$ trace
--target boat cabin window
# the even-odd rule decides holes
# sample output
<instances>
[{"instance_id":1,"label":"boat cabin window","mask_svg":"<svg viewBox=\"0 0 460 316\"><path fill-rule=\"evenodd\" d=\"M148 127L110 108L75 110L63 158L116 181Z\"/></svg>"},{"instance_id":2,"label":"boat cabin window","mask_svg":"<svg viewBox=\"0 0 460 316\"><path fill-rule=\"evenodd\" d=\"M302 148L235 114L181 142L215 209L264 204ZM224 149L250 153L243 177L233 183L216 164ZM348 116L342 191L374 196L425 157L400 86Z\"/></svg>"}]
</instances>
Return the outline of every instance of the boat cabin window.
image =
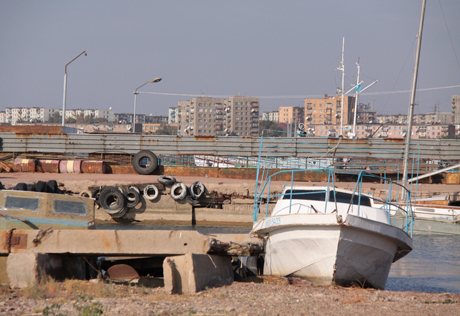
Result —
<instances>
[{"instance_id":1,"label":"boat cabin window","mask_svg":"<svg viewBox=\"0 0 460 316\"><path fill-rule=\"evenodd\" d=\"M325 202L325 191L309 190L298 190L294 189L293 191L292 189L292 199L310 200L321 201ZM291 191L289 188L284 194L282 199L285 200L289 200L291 197Z\"/></svg>"},{"instance_id":2,"label":"boat cabin window","mask_svg":"<svg viewBox=\"0 0 460 316\"><path fill-rule=\"evenodd\" d=\"M6 199L5 208L8 209L18 209L33 210L37 210L39 206L39 200L36 198L32 198L16 197L8 196Z\"/></svg>"},{"instance_id":3,"label":"boat cabin window","mask_svg":"<svg viewBox=\"0 0 460 316\"><path fill-rule=\"evenodd\" d=\"M58 213L72 214L79 215L84 215L88 212L87 211L86 203L73 201L61 200L54 200L54 211Z\"/></svg>"},{"instance_id":4,"label":"boat cabin window","mask_svg":"<svg viewBox=\"0 0 460 316\"><path fill-rule=\"evenodd\" d=\"M359 203L359 195L356 194L354 195L347 193L335 191L335 199L334 196L334 192L330 192L329 201L332 202L343 203L350 204L350 202L355 205L359 204L363 206L371 206L370 200L369 197L365 196L361 196L361 203Z\"/></svg>"}]
</instances>

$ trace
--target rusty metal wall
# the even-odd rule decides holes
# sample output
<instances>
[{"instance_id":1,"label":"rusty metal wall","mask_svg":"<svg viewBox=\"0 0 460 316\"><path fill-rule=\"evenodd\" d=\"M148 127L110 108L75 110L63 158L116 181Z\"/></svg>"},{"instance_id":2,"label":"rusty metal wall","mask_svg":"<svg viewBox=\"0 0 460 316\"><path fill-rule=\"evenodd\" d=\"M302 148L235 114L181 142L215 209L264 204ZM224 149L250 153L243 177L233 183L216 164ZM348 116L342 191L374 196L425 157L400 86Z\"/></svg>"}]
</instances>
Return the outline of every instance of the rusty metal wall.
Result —
<instances>
[{"instance_id":1,"label":"rusty metal wall","mask_svg":"<svg viewBox=\"0 0 460 316\"><path fill-rule=\"evenodd\" d=\"M0 133L0 152L11 153L31 153L29 152L68 154L92 154L96 153L111 154L134 154L141 150L146 149L160 155L206 155L229 156L256 157L259 153L260 138L240 137L187 137L132 134L125 133L115 134L36 134L14 133ZM354 140L342 139L336 153L337 157L354 157L358 156L373 158L401 158L404 147L403 141L375 139L369 140ZM308 138L302 139L305 143L292 142L292 138L264 138L264 148L276 151L277 155L297 153L297 157L321 157L331 152L337 144L338 139L318 138ZM460 140L454 140L434 139L432 140L414 140L410 151L417 154L420 149L420 159L460 160ZM264 156L268 152L263 152Z\"/></svg>"}]
</instances>

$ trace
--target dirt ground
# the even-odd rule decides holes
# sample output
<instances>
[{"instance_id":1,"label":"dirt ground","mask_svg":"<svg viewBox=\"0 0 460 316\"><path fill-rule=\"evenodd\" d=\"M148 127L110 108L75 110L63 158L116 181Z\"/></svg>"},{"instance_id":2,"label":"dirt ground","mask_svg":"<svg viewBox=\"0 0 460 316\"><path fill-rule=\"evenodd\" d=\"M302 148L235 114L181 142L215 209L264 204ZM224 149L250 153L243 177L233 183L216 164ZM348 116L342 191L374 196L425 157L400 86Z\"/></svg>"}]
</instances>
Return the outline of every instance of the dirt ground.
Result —
<instances>
[{"instance_id":1,"label":"dirt ground","mask_svg":"<svg viewBox=\"0 0 460 316\"><path fill-rule=\"evenodd\" d=\"M343 288L334 286L314 287L305 282L290 282L283 278L272 278L260 283L260 279L253 282L235 282L229 286L207 289L192 295L169 295L164 293L162 287L153 289L109 284L98 290L98 295L92 296L87 294L95 291L76 284L72 285L71 281L61 286L53 284L54 292L37 298L26 298L31 295L40 295L40 289L30 289L25 293L10 291L0 296L0 315L99 315L101 311L105 315L353 315L357 316L362 315L460 315L460 294L434 294L414 292L401 292L356 288Z\"/></svg>"},{"instance_id":2,"label":"dirt ground","mask_svg":"<svg viewBox=\"0 0 460 316\"><path fill-rule=\"evenodd\" d=\"M91 186L104 185L116 185L138 183L154 183L158 182L158 175L120 174L94 174L89 173L85 174L79 173L30 173L16 172L8 173L2 172L0 175L0 180L4 186L8 188L13 187L18 183L35 183L39 181L44 181L55 180L64 185L67 190L77 193ZM247 180L223 178L197 177L176 177L178 181L183 182L187 185L191 185L194 181L201 181L208 189L217 191L228 194L235 193L237 194L250 195L254 193L255 180ZM424 195L433 194L443 194L460 192L460 184L419 184L417 191L419 196L422 192ZM384 185L377 183L364 183L363 192L374 191L379 192L387 189ZM354 189L354 183L346 182L339 182L335 184L340 188L349 189ZM274 184L280 187L284 186L284 182L275 182ZM322 183L308 182L307 185L320 185Z\"/></svg>"}]
</instances>

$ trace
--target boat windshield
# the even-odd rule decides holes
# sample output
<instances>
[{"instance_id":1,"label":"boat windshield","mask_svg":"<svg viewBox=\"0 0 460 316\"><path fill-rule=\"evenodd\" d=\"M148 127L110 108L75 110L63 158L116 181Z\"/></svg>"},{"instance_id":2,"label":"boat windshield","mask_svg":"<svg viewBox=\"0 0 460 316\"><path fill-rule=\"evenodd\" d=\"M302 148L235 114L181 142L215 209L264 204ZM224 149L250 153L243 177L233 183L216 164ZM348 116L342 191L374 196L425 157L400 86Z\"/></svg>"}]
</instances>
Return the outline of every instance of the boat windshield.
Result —
<instances>
[{"instance_id":1,"label":"boat windshield","mask_svg":"<svg viewBox=\"0 0 460 316\"><path fill-rule=\"evenodd\" d=\"M6 199L5 208L8 209L16 209L33 210L37 210L39 206L39 200L36 198L32 198L18 197L8 196Z\"/></svg>"},{"instance_id":2,"label":"boat windshield","mask_svg":"<svg viewBox=\"0 0 460 316\"><path fill-rule=\"evenodd\" d=\"M371 206L371 203L369 197L361 195L361 200L357 194L353 195L349 193L335 191L335 198L334 196L334 192L330 192L329 199L330 202L333 202L350 204L366 206ZM326 192L317 190L307 190L293 189L292 192L292 200L298 200L325 201ZM282 199L287 200L291 199L291 190L289 189L285 191Z\"/></svg>"},{"instance_id":3,"label":"boat windshield","mask_svg":"<svg viewBox=\"0 0 460 316\"><path fill-rule=\"evenodd\" d=\"M335 191L335 199L334 196L334 192L331 192L331 193L329 197L329 201L332 202L351 204L358 205L367 206L371 207L371 203L369 197L362 195L361 196L361 200L357 194L353 195L349 193L347 193Z\"/></svg>"},{"instance_id":4,"label":"boat windshield","mask_svg":"<svg viewBox=\"0 0 460 316\"><path fill-rule=\"evenodd\" d=\"M325 191L311 190L303 190L295 189L293 190L292 191L292 199L308 200L321 201L325 202ZM286 190L283 196L283 200L287 200L291 199L291 190L289 189L287 190Z\"/></svg>"},{"instance_id":5,"label":"boat windshield","mask_svg":"<svg viewBox=\"0 0 460 316\"><path fill-rule=\"evenodd\" d=\"M80 215L86 215L87 211L86 203L80 202L61 200L55 200L54 203L54 211L58 213L64 213Z\"/></svg>"}]
</instances>

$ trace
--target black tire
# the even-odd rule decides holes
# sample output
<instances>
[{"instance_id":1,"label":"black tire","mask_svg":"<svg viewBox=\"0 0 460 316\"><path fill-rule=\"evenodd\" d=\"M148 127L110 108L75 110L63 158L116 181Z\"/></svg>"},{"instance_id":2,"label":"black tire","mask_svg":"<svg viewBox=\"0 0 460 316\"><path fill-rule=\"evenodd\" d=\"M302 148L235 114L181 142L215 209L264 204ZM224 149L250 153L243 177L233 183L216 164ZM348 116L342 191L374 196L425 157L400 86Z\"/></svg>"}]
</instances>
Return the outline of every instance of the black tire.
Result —
<instances>
[{"instance_id":1,"label":"black tire","mask_svg":"<svg viewBox=\"0 0 460 316\"><path fill-rule=\"evenodd\" d=\"M173 199L177 201L182 200L186 197L188 193L188 189L186 185L184 183L178 182L171 187L170 194Z\"/></svg>"},{"instance_id":2,"label":"black tire","mask_svg":"<svg viewBox=\"0 0 460 316\"><path fill-rule=\"evenodd\" d=\"M47 192L50 193L61 193L60 188L59 190L58 184L56 180L51 180L47 182Z\"/></svg>"},{"instance_id":3,"label":"black tire","mask_svg":"<svg viewBox=\"0 0 460 316\"><path fill-rule=\"evenodd\" d=\"M99 202L102 208L110 215L116 215L124 211L126 207L126 199L123 193L122 193L115 187L105 187L101 192L99 198Z\"/></svg>"},{"instance_id":4,"label":"black tire","mask_svg":"<svg viewBox=\"0 0 460 316\"><path fill-rule=\"evenodd\" d=\"M139 202L140 201L140 197L139 192L132 188L129 188L126 193L127 205L128 208L132 208L136 206Z\"/></svg>"},{"instance_id":5,"label":"black tire","mask_svg":"<svg viewBox=\"0 0 460 316\"><path fill-rule=\"evenodd\" d=\"M144 195L144 196L146 199L151 201L156 199L157 198L159 194L159 190L158 189L155 185L151 184L146 186L145 187L143 191Z\"/></svg>"},{"instance_id":6,"label":"black tire","mask_svg":"<svg viewBox=\"0 0 460 316\"><path fill-rule=\"evenodd\" d=\"M15 190L23 191L27 191L28 187L27 189L27 184L25 183L18 183L15 188Z\"/></svg>"},{"instance_id":7,"label":"black tire","mask_svg":"<svg viewBox=\"0 0 460 316\"><path fill-rule=\"evenodd\" d=\"M100 206L99 198L100 196L101 190L102 189L98 188L94 190L93 190L91 194L91 197L96 201L94 202Z\"/></svg>"},{"instance_id":8,"label":"black tire","mask_svg":"<svg viewBox=\"0 0 460 316\"><path fill-rule=\"evenodd\" d=\"M150 174L157 168L158 164L158 159L156 155L152 152L148 150L142 150L135 155L132 162L132 165L135 171L139 174L146 175Z\"/></svg>"},{"instance_id":9,"label":"black tire","mask_svg":"<svg viewBox=\"0 0 460 316\"><path fill-rule=\"evenodd\" d=\"M171 186L175 184L176 183L176 179L174 177L170 176L160 175L158 178L158 182L162 184L167 186Z\"/></svg>"},{"instance_id":10,"label":"black tire","mask_svg":"<svg viewBox=\"0 0 460 316\"><path fill-rule=\"evenodd\" d=\"M42 181L38 181L35 185L35 188L37 192L47 192L48 187L46 183Z\"/></svg>"},{"instance_id":11,"label":"black tire","mask_svg":"<svg viewBox=\"0 0 460 316\"><path fill-rule=\"evenodd\" d=\"M195 181L190 187L190 194L192 198L196 200L198 199L205 193L206 189L202 182L198 181Z\"/></svg>"},{"instance_id":12,"label":"black tire","mask_svg":"<svg viewBox=\"0 0 460 316\"><path fill-rule=\"evenodd\" d=\"M27 191L36 191L35 186L34 184L27 184Z\"/></svg>"}]
</instances>

